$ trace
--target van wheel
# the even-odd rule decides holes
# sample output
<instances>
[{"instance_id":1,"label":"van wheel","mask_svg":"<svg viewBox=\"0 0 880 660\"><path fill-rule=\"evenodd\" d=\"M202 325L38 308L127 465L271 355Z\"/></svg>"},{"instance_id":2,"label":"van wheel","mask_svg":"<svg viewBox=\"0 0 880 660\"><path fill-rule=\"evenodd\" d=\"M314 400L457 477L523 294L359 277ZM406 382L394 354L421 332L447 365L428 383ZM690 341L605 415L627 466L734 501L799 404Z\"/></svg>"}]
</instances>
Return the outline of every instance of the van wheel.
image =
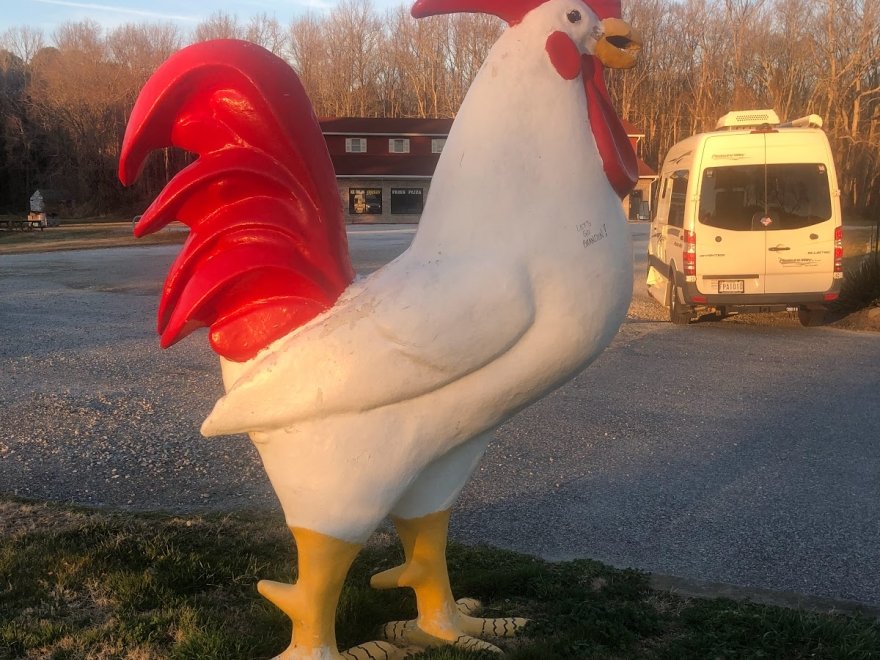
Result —
<instances>
[{"instance_id":1,"label":"van wheel","mask_svg":"<svg viewBox=\"0 0 880 660\"><path fill-rule=\"evenodd\" d=\"M669 278L668 297L669 320L676 325L685 325L689 324L692 314L692 309L679 301L678 288L675 282L674 274L671 273Z\"/></svg>"},{"instance_id":2,"label":"van wheel","mask_svg":"<svg viewBox=\"0 0 880 660\"><path fill-rule=\"evenodd\" d=\"M802 326L807 327L815 327L823 325L826 313L826 309L823 307L810 307L800 306L798 309L798 317Z\"/></svg>"}]
</instances>

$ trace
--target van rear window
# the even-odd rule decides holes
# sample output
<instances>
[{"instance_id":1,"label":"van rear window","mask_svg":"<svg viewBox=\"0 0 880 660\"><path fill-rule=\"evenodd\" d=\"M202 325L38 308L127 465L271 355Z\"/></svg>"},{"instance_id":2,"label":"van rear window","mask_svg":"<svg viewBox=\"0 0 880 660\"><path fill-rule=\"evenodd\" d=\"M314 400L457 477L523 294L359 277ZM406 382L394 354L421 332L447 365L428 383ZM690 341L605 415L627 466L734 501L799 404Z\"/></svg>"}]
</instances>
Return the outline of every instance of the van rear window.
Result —
<instances>
[{"instance_id":1,"label":"van rear window","mask_svg":"<svg viewBox=\"0 0 880 660\"><path fill-rule=\"evenodd\" d=\"M700 191L699 221L704 225L736 231L760 231L803 228L831 219L832 211L827 169L823 164L793 164L745 165L708 168L704 171Z\"/></svg>"}]
</instances>

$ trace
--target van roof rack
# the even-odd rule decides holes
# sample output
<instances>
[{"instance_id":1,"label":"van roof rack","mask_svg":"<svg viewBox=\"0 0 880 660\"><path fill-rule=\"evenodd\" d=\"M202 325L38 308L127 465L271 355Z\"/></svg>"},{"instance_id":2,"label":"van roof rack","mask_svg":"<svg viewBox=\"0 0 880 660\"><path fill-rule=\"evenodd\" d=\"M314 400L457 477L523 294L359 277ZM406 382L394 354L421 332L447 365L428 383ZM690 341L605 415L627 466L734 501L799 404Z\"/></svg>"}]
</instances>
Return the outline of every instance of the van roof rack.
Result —
<instances>
[{"instance_id":1,"label":"van roof rack","mask_svg":"<svg viewBox=\"0 0 880 660\"><path fill-rule=\"evenodd\" d=\"M715 130L725 130L755 128L766 125L770 125L775 126L780 124L780 120L776 112L771 109L764 109L762 110L754 110L732 111L721 117L716 124Z\"/></svg>"},{"instance_id":2,"label":"van roof rack","mask_svg":"<svg viewBox=\"0 0 880 660\"><path fill-rule=\"evenodd\" d=\"M810 114L810 115L792 120L781 125L781 127L808 128L823 128L823 118L815 114Z\"/></svg>"}]
</instances>

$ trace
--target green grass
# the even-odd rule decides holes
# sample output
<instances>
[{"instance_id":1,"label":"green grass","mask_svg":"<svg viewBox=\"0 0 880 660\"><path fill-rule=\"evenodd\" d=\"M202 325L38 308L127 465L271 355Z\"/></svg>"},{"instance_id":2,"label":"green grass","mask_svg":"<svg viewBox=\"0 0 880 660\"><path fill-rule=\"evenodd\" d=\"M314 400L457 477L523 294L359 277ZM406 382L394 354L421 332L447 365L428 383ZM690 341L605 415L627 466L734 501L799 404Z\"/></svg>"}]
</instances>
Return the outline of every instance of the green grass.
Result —
<instances>
[{"instance_id":1,"label":"green grass","mask_svg":"<svg viewBox=\"0 0 880 660\"><path fill-rule=\"evenodd\" d=\"M880 254L874 253L864 256L846 271L839 298L832 307L839 312L848 313L875 306L880 306Z\"/></svg>"},{"instance_id":2,"label":"green grass","mask_svg":"<svg viewBox=\"0 0 880 660\"><path fill-rule=\"evenodd\" d=\"M0 517L0 658L136 658L209 659L268 658L284 649L290 637L287 618L256 594L255 583L260 578L292 581L292 542L280 517L170 517L99 513L52 506L5 502ZM526 616L534 620L519 638L500 642L510 659L521 660L592 658L880 658L880 623L866 618L820 614L721 600L688 600L651 589L646 574L614 569L593 561L554 563L491 548L451 545L448 563L455 593L482 599L490 616ZM368 587L369 576L400 561L399 550L372 545L361 553L349 576L339 607L338 638L343 648L373 638L380 623L414 616L414 600L408 591L377 592ZM424 660L462 660L487 656L445 649L424 653Z\"/></svg>"}]
</instances>

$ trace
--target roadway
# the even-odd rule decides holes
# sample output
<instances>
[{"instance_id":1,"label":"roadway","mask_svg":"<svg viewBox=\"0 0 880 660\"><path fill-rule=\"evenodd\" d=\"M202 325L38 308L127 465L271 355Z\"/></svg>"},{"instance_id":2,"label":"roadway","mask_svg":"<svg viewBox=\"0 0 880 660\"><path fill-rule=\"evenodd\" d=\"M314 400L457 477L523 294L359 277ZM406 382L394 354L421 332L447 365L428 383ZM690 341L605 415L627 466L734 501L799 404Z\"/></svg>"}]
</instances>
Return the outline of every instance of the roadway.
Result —
<instances>
[{"instance_id":1,"label":"roadway","mask_svg":"<svg viewBox=\"0 0 880 660\"><path fill-rule=\"evenodd\" d=\"M802 329L797 323L724 321L679 327L660 321L663 312L646 298L641 281L647 226L636 226L634 240L636 284L633 311L609 350L572 382L502 426L477 475L461 496L453 521L452 538L469 543L488 543L554 559L586 557L663 574L880 604L880 444L876 440L880 422L880 335L827 328ZM1 258L0 354L0 492L23 497L131 509L183 512L268 509L277 507L254 450L240 437L203 440L196 429L222 390L215 359L200 336L161 352L152 327L161 283L177 245L5 256ZM412 228L355 228L349 237L357 269L367 272L401 252L412 237Z\"/></svg>"}]
</instances>

